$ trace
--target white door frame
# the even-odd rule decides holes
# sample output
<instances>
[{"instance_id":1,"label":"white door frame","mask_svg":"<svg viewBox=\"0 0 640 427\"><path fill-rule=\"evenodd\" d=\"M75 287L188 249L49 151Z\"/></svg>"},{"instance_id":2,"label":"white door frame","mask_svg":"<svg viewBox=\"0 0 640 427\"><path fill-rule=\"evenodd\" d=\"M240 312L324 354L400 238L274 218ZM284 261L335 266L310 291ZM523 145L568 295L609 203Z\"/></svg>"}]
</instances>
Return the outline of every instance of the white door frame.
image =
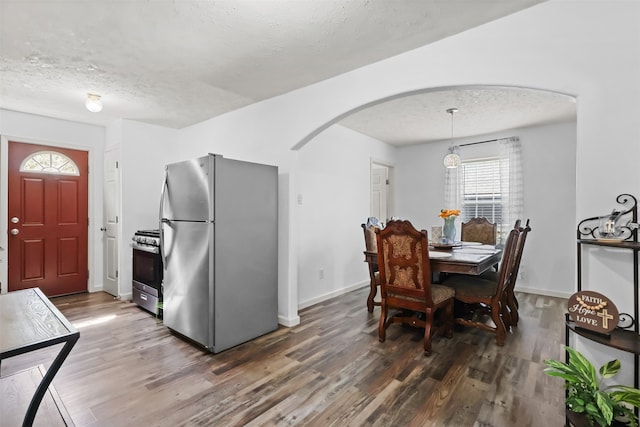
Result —
<instances>
[{"instance_id":1,"label":"white door frame","mask_svg":"<svg viewBox=\"0 0 640 427\"><path fill-rule=\"evenodd\" d=\"M95 200L93 176L91 171L96 169L94 164L96 156L94 147L70 144L3 135L0 138L0 247L5 250L0 252L0 284L2 293L8 293L8 270L7 266L8 256L8 186L8 146L10 140L23 143L34 144L78 150L87 152L89 169L88 178L88 199L87 197L89 223L87 239L87 265L89 272L87 287L87 292L93 292L97 290L94 261L94 251L95 239L92 230L96 228ZM101 284L102 277L97 282Z\"/></svg>"},{"instance_id":2,"label":"white door frame","mask_svg":"<svg viewBox=\"0 0 640 427\"><path fill-rule=\"evenodd\" d=\"M121 237L120 218L121 213L120 209L121 203L121 178L119 165L120 161L120 146L113 146L106 149L104 157L103 188L103 223L101 227L103 243L103 273L102 282L104 291L120 299L121 291L119 273L121 265L120 248ZM109 237L113 237L116 255L114 259L115 263L112 281L115 285L115 289L110 289L110 277L108 241ZM110 194L108 183L112 173L115 183L114 194ZM113 210L116 220L113 224L109 224L109 210ZM113 195L113 200L108 198ZM112 202L114 206L108 205Z\"/></svg>"},{"instance_id":3,"label":"white door frame","mask_svg":"<svg viewBox=\"0 0 640 427\"><path fill-rule=\"evenodd\" d=\"M376 159L372 157L370 160L370 185L369 189L370 195L370 201L371 199L371 179L374 167L375 166L381 166L388 169L388 180L389 184L386 186L387 192L387 215L390 219L395 214L394 210L395 204L394 184L395 176L395 168L393 164L387 161ZM386 218L379 218L379 221L386 222Z\"/></svg>"}]
</instances>

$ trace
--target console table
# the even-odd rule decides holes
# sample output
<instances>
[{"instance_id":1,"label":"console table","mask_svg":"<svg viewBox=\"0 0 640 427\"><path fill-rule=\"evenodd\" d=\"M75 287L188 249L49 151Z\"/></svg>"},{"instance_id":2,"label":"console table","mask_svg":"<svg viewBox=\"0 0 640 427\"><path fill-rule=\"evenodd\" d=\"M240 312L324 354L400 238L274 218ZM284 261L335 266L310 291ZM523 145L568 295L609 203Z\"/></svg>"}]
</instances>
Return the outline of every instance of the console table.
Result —
<instances>
[{"instance_id":1,"label":"console table","mask_svg":"<svg viewBox=\"0 0 640 427\"><path fill-rule=\"evenodd\" d=\"M31 427L41 402L56 374L79 338L79 333L74 326L70 323L38 288L32 288L0 295L0 362L5 359L57 344L65 343L44 375L31 400L22 425Z\"/></svg>"}]
</instances>

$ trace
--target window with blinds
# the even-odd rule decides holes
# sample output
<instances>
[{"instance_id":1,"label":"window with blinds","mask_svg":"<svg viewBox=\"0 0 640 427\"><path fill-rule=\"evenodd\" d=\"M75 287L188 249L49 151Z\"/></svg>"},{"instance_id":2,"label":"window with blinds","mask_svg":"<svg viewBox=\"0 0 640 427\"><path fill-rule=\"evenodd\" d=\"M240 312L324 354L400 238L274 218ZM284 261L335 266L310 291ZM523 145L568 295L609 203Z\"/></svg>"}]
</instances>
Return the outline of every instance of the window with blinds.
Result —
<instances>
[{"instance_id":1,"label":"window with blinds","mask_svg":"<svg viewBox=\"0 0 640 427\"><path fill-rule=\"evenodd\" d=\"M502 208L502 198L500 186L500 162L499 158L485 158L463 161L462 164L462 221L466 222L475 217L483 217L487 218L489 222L500 224L503 222Z\"/></svg>"}]
</instances>

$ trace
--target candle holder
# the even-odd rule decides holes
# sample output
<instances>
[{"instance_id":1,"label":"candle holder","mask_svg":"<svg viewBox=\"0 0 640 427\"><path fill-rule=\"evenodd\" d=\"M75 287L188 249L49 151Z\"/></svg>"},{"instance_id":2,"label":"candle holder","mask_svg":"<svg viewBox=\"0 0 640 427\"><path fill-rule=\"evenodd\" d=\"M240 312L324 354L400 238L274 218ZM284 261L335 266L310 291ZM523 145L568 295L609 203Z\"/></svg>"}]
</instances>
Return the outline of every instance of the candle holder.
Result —
<instances>
[{"instance_id":1,"label":"candle holder","mask_svg":"<svg viewBox=\"0 0 640 427\"><path fill-rule=\"evenodd\" d=\"M596 236L597 240L622 240L625 238L623 232L621 221L621 211L613 211L610 215L606 216L601 216L599 219L599 224Z\"/></svg>"},{"instance_id":2,"label":"candle holder","mask_svg":"<svg viewBox=\"0 0 640 427\"><path fill-rule=\"evenodd\" d=\"M638 227L637 206L637 200L634 196L625 193L617 196L616 201L620 207L613 209L610 214L588 218L581 221L578 225L577 235L578 239L594 239L599 241L610 242L632 241L637 242Z\"/></svg>"}]
</instances>

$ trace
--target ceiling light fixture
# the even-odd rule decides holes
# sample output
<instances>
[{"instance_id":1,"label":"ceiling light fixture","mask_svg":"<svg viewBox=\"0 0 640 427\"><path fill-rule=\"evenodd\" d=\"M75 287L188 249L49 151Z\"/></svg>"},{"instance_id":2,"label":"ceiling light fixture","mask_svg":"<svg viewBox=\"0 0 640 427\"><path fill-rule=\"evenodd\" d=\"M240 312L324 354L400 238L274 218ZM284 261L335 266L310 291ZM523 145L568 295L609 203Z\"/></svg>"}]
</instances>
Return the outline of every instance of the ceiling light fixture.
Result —
<instances>
[{"instance_id":1,"label":"ceiling light fixture","mask_svg":"<svg viewBox=\"0 0 640 427\"><path fill-rule=\"evenodd\" d=\"M453 123L453 115L460 110L456 108L450 108L445 111L451 115L451 146L449 149L449 153L444 157L443 162L444 166L449 169L456 168L460 165L460 156L456 152L458 148L454 145L454 141L453 137L454 135L453 128L454 130Z\"/></svg>"},{"instance_id":2,"label":"ceiling light fixture","mask_svg":"<svg viewBox=\"0 0 640 427\"><path fill-rule=\"evenodd\" d=\"M100 112L103 108L100 95L92 94L87 94L87 97L85 103L86 108L91 112Z\"/></svg>"}]
</instances>

